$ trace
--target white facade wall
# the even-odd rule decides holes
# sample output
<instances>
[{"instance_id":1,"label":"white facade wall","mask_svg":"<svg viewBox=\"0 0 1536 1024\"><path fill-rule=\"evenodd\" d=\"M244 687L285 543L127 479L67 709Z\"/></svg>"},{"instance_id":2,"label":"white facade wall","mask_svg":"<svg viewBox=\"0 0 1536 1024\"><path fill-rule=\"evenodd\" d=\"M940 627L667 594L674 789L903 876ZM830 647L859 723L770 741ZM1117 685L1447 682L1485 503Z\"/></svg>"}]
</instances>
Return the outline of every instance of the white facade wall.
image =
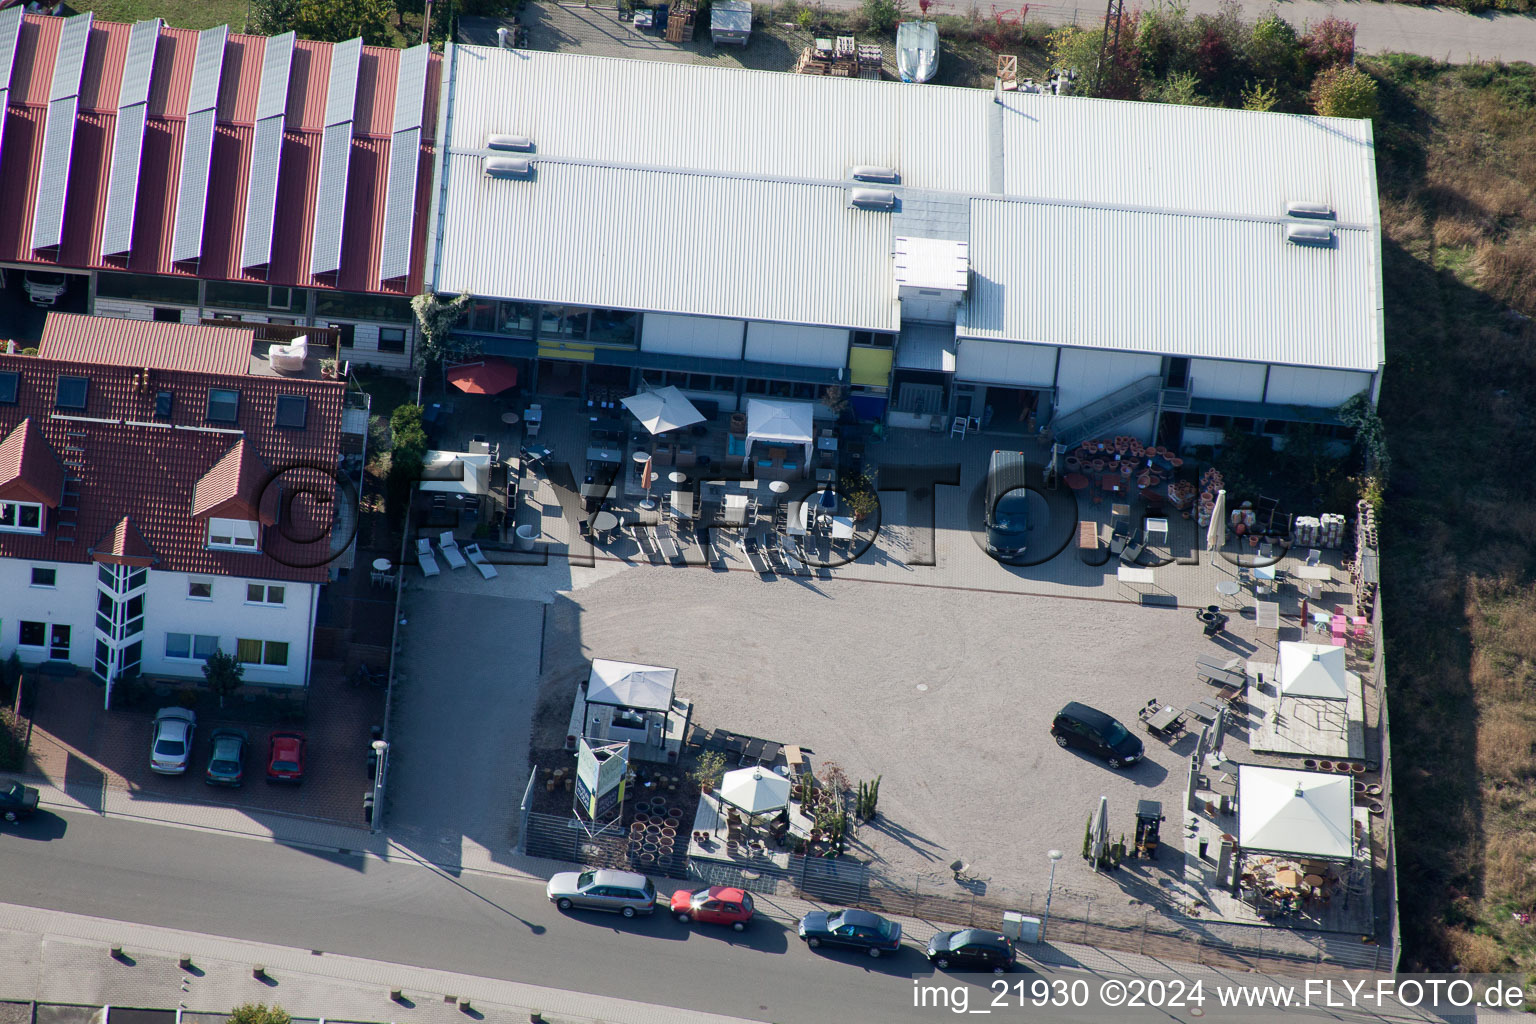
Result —
<instances>
[{"instance_id":1,"label":"white facade wall","mask_svg":"<svg viewBox=\"0 0 1536 1024\"><path fill-rule=\"evenodd\" d=\"M27 665L50 660L48 647L19 647L20 622L39 621L47 624L50 638L53 625L68 625L71 630L68 662L89 671L94 656L95 580L95 565L34 561L0 557L0 658L7 658L15 651ZM56 586L52 589L31 586L31 568L55 569Z\"/></svg>"},{"instance_id":2,"label":"white facade wall","mask_svg":"<svg viewBox=\"0 0 1536 1024\"><path fill-rule=\"evenodd\" d=\"M200 661L166 658L166 634L171 632L218 636L221 650L234 654L239 639L286 642L289 646L287 668L246 665L243 679L248 684L279 686L303 686L307 682L315 602L318 598L318 585L302 583L154 571L150 571L145 600L145 630L141 674L201 677ZM286 588L282 607L246 603L247 583L270 583ZM212 600L189 599L188 586L191 581L212 582Z\"/></svg>"},{"instance_id":3,"label":"white facade wall","mask_svg":"<svg viewBox=\"0 0 1536 1024\"><path fill-rule=\"evenodd\" d=\"M747 328L745 354L746 360L826 368L840 368L848 365L849 330L835 328L811 327L765 322L750 322Z\"/></svg>"},{"instance_id":4,"label":"white facade wall","mask_svg":"<svg viewBox=\"0 0 1536 1024\"><path fill-rule=\"evenodd\" d=\"M1336 407L1357 393L1370 388L1372 375L1367 373L1296 367L1274 366L1270 372L1266 401L1272 404L1286 404L1325 408Z\"/></svg>"},{"instance_id":5,"label":"white facade wall","mask_svg":"<svg viewBox=\"0 0 1536 1024\"><path fill-rule=\"evenodd\" d=\"M92 311L94 315L143 320L154 320L154 308L177 308L174 304L165 306L126 299L98 297ZM194 324L198 322L198 310L194 307L179 307L181 311L181 322Z\"/></svg>"},{"instance_id":6,"label":"white facade wall","mask_svg":"<svg viewBox=\"0 0 1536 1024\"><path fill-rule=\"evenodd\" d=\"M243 680L258 685L302 686L307 683L311 651L312 623L319 585L313 584L151 571L146 576L141 674L201 679L201 663L195 660L166 658L166 634L170 632L217 636L221 649L234 654L239 639L286 642L289 646L287 669L247 664ZM0 660L15 652L29 665L51 659L48 647L19 647L21 621L45 622L51 639L54 624L71 627L69 662L87 672L94 669L97 566L93 563L57 563L0 557ZM284 586L284 605L246 604L247 582ZM188 582L194 580L212 582L212 600L188 599ZM31 586L32 567L55 570L54 588Z\"/></svg>"},{"instance_id":7,"label":"white facade wall","mask_svg":"<svg viewBox=\"0 0 1536 1024\"><path fill-rule=\"evenodd\" d=\"M416 327L410 324L358 321L326 317L316 317L316 324L324 327L332 323L350 324L354 327L353 346L340 348L340 359L361 366L371 366L394 370L409 370L412 366L412 354L416 340ZM382 328L401 329L405 330L405 346L403 352L387 352L378 350L379 333Z\"/></svg>"},{"instance_id":8,"label":"white facade wall","mask_svg":"<svg viewBox=\"0 0 1536 1024\"><path fill-rule=\"evenodd\" d=\"M1216 399L1258 402L1263 400L1265 383L1268 367L1264 364L1240 362L1228 360L1197 360L1192 361L1190 369L1191 393L1194 397Z\"/></svg>"},{"instance_id":9,"label":"white facade wall","mask_svg":"<svg viewBox=\"0 0 1536 1024\"><path fill-rule=\"evenodd\" d=\"M1095 400L1148 375L1160 374L1163 360L1158 356L1084 349L1062 349L1057 380L1058 394L1056 406L1059 414L1068 414Z\"/></svg>"},{"instance_id":10,"label":"white facade wall","mask_svg":"<svg viewBox=\"0 0 1536 1024\"><path fill-rule=\"evenodd\" d=\"M643 314L641 334L641 351L652 353L736 360L742 359L744 322L740 320L653 313Z\"/></svg>"},{"instance_id":11,"label":"white facade wall","mask_svg":"<svg viewBox=\"0 0 1536 1024\"><path fill-rule=\"evenodd\" d=\"M956 357L956 379L997 384L1006 386L1048 388L1054 385L1058 349L1053 346L966 339L960 342Z\"/></svg>"}]
</instances>

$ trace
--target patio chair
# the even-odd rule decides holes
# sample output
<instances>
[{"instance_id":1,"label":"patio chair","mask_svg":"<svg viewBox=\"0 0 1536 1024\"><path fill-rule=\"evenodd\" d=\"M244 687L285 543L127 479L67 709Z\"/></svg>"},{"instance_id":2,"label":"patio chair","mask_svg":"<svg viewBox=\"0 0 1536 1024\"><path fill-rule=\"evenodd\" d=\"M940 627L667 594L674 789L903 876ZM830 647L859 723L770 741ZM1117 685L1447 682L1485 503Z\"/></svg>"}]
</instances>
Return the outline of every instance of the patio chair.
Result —
<instances>
[{"instance_id":1,"label":"patio chair","mask_svg":"<svg viewBox=\"0 0 1536 1024\"><path fill-rule=\"evenodd\" d=\"M950 434L952 438L957 437L964 438L968 427L968 417L957 416L953 418Z\"/></svg>"},{"instance_id":2,"label":"patio chair","mask_svg":"<svg viewBox=\"0 0 1536 1024\"><path fill-rule=\"evenodd\" d=\"M1308 551L1306 558L1305 564L1310 567L1315 567L1320 565L1322 554L1321 549L1313 548Z\"/></svg>"},{"instance_id":3,"label":"patio chair","mask_svg":"<svg viewBox=\"0 0 1536 1024\"><path fill-rule=\"evenodd\" d=\"M1367 618L1360 616L1355 616L1350 619L1352 625L1351 634L1352 638L1357 642L1363 642L1368 639L1369 624Z\"/></svg>"},{"instance_id":4,"label":"patio chair","mask_svg":"<svg viewBox=\"0 0 1536 1024\"><path fill-rule=\"evenodd\" d=\"M268 362L274 370L286 373L297 373L303 371L307 359L308 347L307 335L300 335L285 345L271 345L268 350Z\"/></svg>"},{"instance_id":5,"label":"patio chair","mask_svg":"<svg viewBox=\"0 0 1536 1024\"><path fill-rule=\"evenodd\" d=\"M444 531L440 534L439 547L444 558L452 569L464 568L467 563L457 544L452 531Z\"/></svg>"},{"instance_id":6,"label":"patio chair","mask_svg":"<svg viewBox=\"0 0 1536 1024\"><path fill-rule=\"evenodd\" d=\"M470 543L464 547L464 554L486 580L494 578L499 574L496 568L487 560L478 543Z\"/></svg>"},{"instance_id":7,"label":"patio chair","mask_svg":"<svg viewBox=\"0 0 1536 1024\"><path fill-rule=\"evenodd\" d=\"M440 571L433 553L430 540L426 538L419 538L417 542L417 561L425 577L431 577L439 575Z\"/></svg>"}]
</instances>

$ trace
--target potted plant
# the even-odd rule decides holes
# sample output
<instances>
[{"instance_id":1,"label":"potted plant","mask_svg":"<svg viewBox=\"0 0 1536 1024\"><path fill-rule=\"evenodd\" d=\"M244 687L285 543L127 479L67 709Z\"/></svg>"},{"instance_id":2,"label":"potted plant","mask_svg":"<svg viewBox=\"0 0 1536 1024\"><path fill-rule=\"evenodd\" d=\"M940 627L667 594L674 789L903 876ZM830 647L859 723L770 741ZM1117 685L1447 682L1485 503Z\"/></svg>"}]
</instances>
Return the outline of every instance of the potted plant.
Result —
<instances>
[{"instance_id":1,"label":"potted plant","mask_svg":"<svg viewBox=\"0 0 1536 1024\"><path fill-rule=\"evenodd\" d=\"M320 368L322 377L329 379L336 379L338 375L338 360L333 358L325 358L320 360Z\"/></svg>"},{"instance_id":2,"label":"potted plant","mask_svg":"<svg viewBox=\"0 0 1536 1024\"><path fill-rule=\"evenodd\" d=\"M692 777L699 785L702 793L710 794L723 778L726 762L725 754L717 751L707 751L700 755L697 766L692 773Z\"/></svg>"}]
</instances>

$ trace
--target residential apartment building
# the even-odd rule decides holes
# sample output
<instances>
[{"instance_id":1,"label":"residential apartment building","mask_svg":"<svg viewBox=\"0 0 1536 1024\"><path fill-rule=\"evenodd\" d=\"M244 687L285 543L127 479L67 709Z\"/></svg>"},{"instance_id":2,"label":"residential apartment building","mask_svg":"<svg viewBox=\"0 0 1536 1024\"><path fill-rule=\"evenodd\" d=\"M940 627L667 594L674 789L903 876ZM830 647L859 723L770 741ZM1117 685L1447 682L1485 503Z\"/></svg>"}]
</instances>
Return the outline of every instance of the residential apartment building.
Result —
<instances>
[{"instance_id":1,"label":"residential apartment building","mask_svg":"<svg viewBox=\"0 0 1536 1024\"><path fill-rule=\"evenodd\" d=\"M336 493L344 383L257 374L253 330L50 314L38 356L0 355L0 658L17 652L25 663L67 662L110 684L125 674L201 680L201 663L216 648L238 656L247 684L286 688L307 686L318 598L333 561L351 543L350 524Z\"/></svg>"},{"instance_id":2,"label":"residential apartment building","mask_svg":"<svg viewBox=\"0 0 1536 1024\"><path fill-rule=\"evenodd\" d=\"M426 213L429 207L439 61L425 45L403 50L363 46L360 38L337 44L232 33L225 26L198 31L166 27L157 18L130 25L98 21L89 13L63 18L24 14L20 4L0 13L0 177L0 269L14 280L28 271L62 273L68 286L59 309L188 324L210 317L338 329L344 360L399 369L410 367L416 330L408 299L421 291Z\"/></svg>"},{"instance_id":3,"label":"residential apartment building","mask_svg":"<svg viewBox=\"0 0 1536 1024\"><path fill-rule=\"evenodd\" d=\"M1359 392L1376 396L1384 363L1380 237L1370 122L749 71L556 53L452 45L445 56L429 287L476 298L464 330L547 394L595 384L671 383L729 409L753 394L812 399L829 385L844 384L858 413L902 426L947 425L953 416L985 418L995 430L1053 423L1061 436L1113 431L1194 444L1220 438L1223 428L1276 431L1295 421L1337 426L1336 406ZM689 118L642 117L613 97L688 96Z\"/></svg>"}]
</instances>

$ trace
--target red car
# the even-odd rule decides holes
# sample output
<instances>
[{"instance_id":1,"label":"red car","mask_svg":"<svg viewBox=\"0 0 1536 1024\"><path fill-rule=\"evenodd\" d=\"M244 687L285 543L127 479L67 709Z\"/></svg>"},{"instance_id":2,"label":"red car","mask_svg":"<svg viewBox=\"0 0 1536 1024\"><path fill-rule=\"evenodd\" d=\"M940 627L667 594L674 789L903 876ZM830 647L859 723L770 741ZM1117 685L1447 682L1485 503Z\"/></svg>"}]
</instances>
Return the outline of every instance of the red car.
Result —
<instances>
[{"instance_id":1,"label":"red car","mask_svg":"<svg viewBox=\"0 0 1536 1024\"><path fill-rule=\"evenodd\" d=\"M301 783L303 778L305 738L300 732L273 732L270 737L267 776L268 782L284 782Z\"/></svg>"},{"instance_id":2,"label":"red car","mask_svg":"<svg viewBox=\"0 0 1536 1024\"><path fill-rule=\"evenodd\" d=\"M717 886L695 892L677 891L671 896L670 909L680 922L696 921L703 923L728 925L737 931L742 931L753 916L754 910L752 897L745 890L738 888Z\"/></svg>"}]
</instances>

